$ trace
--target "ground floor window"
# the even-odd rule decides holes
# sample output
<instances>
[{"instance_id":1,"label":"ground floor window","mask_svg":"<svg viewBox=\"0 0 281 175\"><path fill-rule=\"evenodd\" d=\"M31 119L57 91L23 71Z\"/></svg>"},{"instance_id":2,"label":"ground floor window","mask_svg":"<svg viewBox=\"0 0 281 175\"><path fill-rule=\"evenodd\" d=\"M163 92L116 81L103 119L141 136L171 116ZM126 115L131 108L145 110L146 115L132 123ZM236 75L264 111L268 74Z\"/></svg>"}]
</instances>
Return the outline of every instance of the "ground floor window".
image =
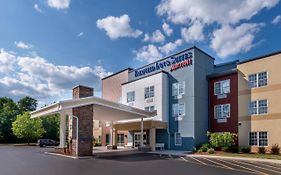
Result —
<instances>
[{"instance_id":1,"label":"ground floor window","mask_svg":"<svg viewBox=\"0 0 281 175\"><path fill-rule=\"evenodd\" d=\"M264 131L260 131L262 132L250 132L249 135L249 145L252 146L268 146L268 133Z\"/></svg>"},{"instance_id":2,"label":"ground floor window","mask_svg":"<svg viewBox=\"0 0 281 175\"><path fill-rule=\"evenodd\" d=\"M117 146L124 146L124 134L118 134L117 137Z\"/></svg>"},{"instance_id":3,"label":"ground floor window","mask_svg":"<svg viewBox=\"0 0 281 175\"><path fill-rule=\"evenodd\" d=\"M108 134L106 134L106 145L109 145L110 143L110 135Z\"/></svg>"},{"instance_id":4,"label":"ground floor window","mask_svg":"<svg viewBox=\"0 0 281 175\"><path fill-rule=\"evenodd\" d=\"M181 134L177 132L176 134L175 132L175 145L177 146L181 146L182 144L182 139Z\"/></svg>"}]
</instances>

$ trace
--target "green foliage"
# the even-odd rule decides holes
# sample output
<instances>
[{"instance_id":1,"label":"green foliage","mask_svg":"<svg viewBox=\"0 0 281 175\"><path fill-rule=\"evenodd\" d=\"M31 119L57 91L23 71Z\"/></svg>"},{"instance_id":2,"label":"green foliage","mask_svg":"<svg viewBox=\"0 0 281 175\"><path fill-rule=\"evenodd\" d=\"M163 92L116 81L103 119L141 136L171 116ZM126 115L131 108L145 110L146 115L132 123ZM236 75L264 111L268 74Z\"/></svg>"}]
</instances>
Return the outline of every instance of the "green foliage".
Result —
<instances>
[{"instance_id":1,"label":"green foliage","mask_svg":"<svg viewBox=\"0 0 281 175\"><path fill-rule=\"evenodd\" d=\"M18 105L19 109L21 112L21 113L25 112L32 111L36 110L37 104L37 100L32 98L32 97L27 96L23 98L18 101Z\"/></svg>"},{"instance_id":2,"label":"green foliage","mask_svg":"<svg viewBox=\"0 0 281 175\"><path fill-rule=\"evenodd\" d=\"M247 146L246 147L242 147L241 150L242 153L250 153L251 151L251 147Z\"/></svg>"},{"instance_id":3,"label":"green foliage","mask_svg":"<svg viewBox=\"0 0 281 175\"><path fill-rule=\"evenodd\" d=\"M211 148L206 151L210 154L214 154L215 152L216 151L212 148Z\"/></svg>"},{"instance_id":4,"label":"green foliage","mask_svg":"<svg viewBox=\"0 0 281 175\"><path fill-rule=\"evenodd\" d=\"M278 144L274 144L273 146L272 144L271 150L271 154L278 155L280 154L280 148Z\"/></svg>"},{"instance_id":5,"label":"green foliage","mask_svg":"<svg viewBox=\"0 0 281 175\"><path fill-rule=\"evenodd\" d=\"M40 137L41 137L44 132L45 132L43 127L41 119L37 118L38 119L32 119L30 118L30 114L27 112L17 116L16 120L12 123L12 128L14 135L18 137L19 138L23 138L27 140L29 144L32 140L39 138Z\"/></svg>"},{"instance_id":6,"label":"green foliage","mask_svg":"<svg viewBox=\"0 0 281 175\"><path fill-rule=\"evenodd\" d=\"M210 147L211 146L207 143L206 143L204 144L203 144L201 148L202 152L207 152L207 151Z\"/></svg>"},{"instance_id":7,"label":"green foliage","mask_svg":"<svg viewBox=\"0 0 281 175\"><path fill-rule=\"evenodd\" d=\"M56 140L59 140L59 133L60 117L57 113L56 115L46 116L48 117L43 117L42 120L43 127L45 131L45 132L42 137L44 138Z\"/></svg>"},{"instance_id":8,"label":"green foliage","mask_svg":"<svg viewBox=\"0 0 281 175\"><path fill-rule=\"evenodd\" d=\"M14 103L12 99L6 97L2 97L1 99L0 97L0 142L10 142L16 139L15 135L14 137L11 127L12 129L12 122L17 118L15 117L19 114L19 110L16 104L17 103Z\"/></svg>"},{"instance_id":9,"label":"green foliage","mask_svg":"<svg viewBox=\"0 0 281 175\"><path fill-rule=\"evenodd\" d=\"M209 139L209 141L212 147L219 148L229 149L233 144L234 146L235 140L236 135L228 132L223 132L225 133L208 133Z\"/></svg>"},{"instance_id":10,"label":"green foliage","mask_svg":"<svg viewBox=\"0 0 281 175\"><path fill-rule=\"evenodd\" d=\"M266 152L266 151L265 147L259 147L258 149L258 153L261 154L265 154Z\"/></svg>"}]
</instances>

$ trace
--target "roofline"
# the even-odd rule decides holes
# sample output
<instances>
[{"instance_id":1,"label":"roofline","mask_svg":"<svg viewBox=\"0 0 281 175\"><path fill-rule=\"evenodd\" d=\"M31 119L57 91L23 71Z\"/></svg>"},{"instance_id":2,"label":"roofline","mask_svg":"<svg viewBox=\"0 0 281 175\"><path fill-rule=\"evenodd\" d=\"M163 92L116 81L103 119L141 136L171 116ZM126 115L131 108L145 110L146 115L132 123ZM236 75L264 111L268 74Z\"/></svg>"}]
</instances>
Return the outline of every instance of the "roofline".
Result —
<instances>
[{"instance_id":1,"label":"roofline","mask_svg":"<svg viewBox=\"0 0 281 175\"><path fill-rule=\"evenodd\" d=\"M103 78L100 80L104 80L118 74L127 70L130 71L134 69L130 67L123 69L117 72Z\"/></svg>"},{"instance_id":2,"label":"roofline","mask_svg":"<svg viewBox=\"0 0 281 175\"><path fill-rule=\"evenodd\" d=\"M241 61L237 64L243 64L249 62L254 61L268 57L273 56L279 54L281 54L281 50L280 50L267 54L252 58L248 59L243 60L245 61Z\"/></svg>"},{"instance_id":3,"label":"roofline","mask_svg":"<svg viewBox=\"0 0 281 175\"><path fill-rule=\"evenodd\" d=\"M227 62L214 65L215 67L219 67L231 64L235 63L238 64L239 62L239 60L238 59L231 61Z\"/></svg>"},{"instance_id":4,"label":"roofline","mask_svg":"<svg viewBox=\"0 0 281 175\"><path fill-rule=\"evenodd\" d=\"M238 72L237 68L232 68L234 69L230 69L222 72L215 73L208 75L207 74L207 79L210 79L219 77L228 75L233 74Z\"/></svg>"},{"instance_id":5,"label":"roofline","mask_svg":"<svg viewBox=\"0 0 281 175\"><path fill-rule=\"evenodd\" d=\"M137 79L135 79L131 81L125 82L121 84L122 86L136 81L140 80L144 78L146 78L150 76L157 75L155 74L163 73L168 74L166 71L162 70L161 71L150 74Z\"/></svg>"}]
</instances>

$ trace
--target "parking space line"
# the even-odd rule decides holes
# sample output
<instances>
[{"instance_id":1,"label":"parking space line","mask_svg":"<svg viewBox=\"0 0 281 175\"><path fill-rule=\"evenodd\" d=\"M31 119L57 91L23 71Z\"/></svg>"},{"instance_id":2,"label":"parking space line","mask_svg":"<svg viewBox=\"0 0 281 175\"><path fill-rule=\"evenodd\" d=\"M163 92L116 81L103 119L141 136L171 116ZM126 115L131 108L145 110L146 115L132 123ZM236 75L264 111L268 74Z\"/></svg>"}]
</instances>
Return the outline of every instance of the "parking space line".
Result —
<instances>
[{"instance_id":1,"label":"parking space line","mask_svg":"<svg viewBox=\"0 0 281 175\"><path fill-rule=\"evenodd\" d=\"M189 157L196 161L204 165L208 165L206 163L199 160L193 157Z\"/></svg>"},{"instance_id":2,"label":"parking space line","mask_svg":"<svg viewBox=\"0 0 281 175\"><path fill-rule=\"evenodd\" d=\"M257 165L262 166L260 165L264 166L277 169L281 170L281 167L274 166L271 164L272 165L267 164L263 164L260 162L255 162L251 161L251 163Z\"/></svg>"},{"instance_id":3,"label":"parking space line","mask_svg":"<svg viewBox=\"0 0 281 175\"><path fill-rule=\"evenodd\" d=\"M281 172L280 171L276 171L271 169L269 169L259 166L249 163L244 162L240 162L233 160L234 161L242 164L251 166L261 169L268 171L270 171L276 173L281 174Z\"/></svg>"},{"instance_id":4,"label":"parking space line","mask_svg":"<svg viewBox=\"0 0 281 175\"><path fill-rule=\"evenodd\" d=\"M214 161L206 158L202 158L204 159L220 166L226 167L225 168L233 170L234 169L230 167L221 163Z\"/></svg>"},{"instance_id":5,"label":"parking space line","mask_svg":"<svg viewBox=\"0 0 281 175\"><path fill-rule=\"evenodd\" d=\"M241 172L246 173L257 174L257 172L253 171L246 170L242 169L244 170L240 169L232 169L226 168L222 166L219 166L211 164L206 164L206 162L203 166L215 167L216 168L225 169L233 171ZM186 160L185 158L181 158L185 160L184 161L195 164L200 165L202 165L202 163L197 161L197 162Z\"/></svg>"},{"instance_id":6,"label":"parking space line","mask_svg":"<svg viewBox=\"0 0 281 175\"><path fill-rule=\"evenodd\" d=\"M246 169L252 172L254 172L265 175L269 175L269 174L256 170L246 167L241 165L235 164L229 161L225 161L221 159L220 160L220 161L230 164L234 166L236 166L241 168ZM235 161L235 162L240 163L236 161ZM233 161L235 160L231 160Z\"/></svg>"}]
</instances>

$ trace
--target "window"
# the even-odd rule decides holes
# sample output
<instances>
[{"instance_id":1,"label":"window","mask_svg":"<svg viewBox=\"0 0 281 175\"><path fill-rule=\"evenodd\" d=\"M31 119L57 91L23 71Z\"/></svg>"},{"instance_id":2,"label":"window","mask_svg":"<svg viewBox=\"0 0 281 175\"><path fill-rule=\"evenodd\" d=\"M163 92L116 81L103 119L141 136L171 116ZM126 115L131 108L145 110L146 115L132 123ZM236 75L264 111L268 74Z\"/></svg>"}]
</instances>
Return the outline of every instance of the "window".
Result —
<instances>
[{"instance_id":1,"label":"window","mask_svg":"<svg viewBox=\"0 0 281 175\"><path fill-rule=\"evenodd\" d=\"M252 101L251 103L250 101L249 108L250 112L249 110L250 114L251 115L256 115L257 113L257 101Z\"/></svg>"},{"instance_id":2,"label":"window","mask_svg":"<svg viewBox=\"0 0 281 175\"><path fill-rule=\"evenodd\" d=\"M215 110L214 113L214 118L217 119L222 119L229 118L230 116L230 104L224 104L222 105L215 105L214 110Z\"/></svg>"},{"instance_id":3,"label":"window","mask_svg":"<svg viewBox=\"0 0 281 175\"><path fill-rule=\"evenodd\" d=\"M172 113L173 117L184 116L185 114L185 104L184 103L180 103L178 104L173 104L172 107Z\"/></svg>"},{"instance_id":4,"label":"window","mask_svg":"<svg viewBox=\"0 0 281 175\"><path fill-rule=\"evenodd\" d=\"M259 72L261 73L253 74L252 74L248 76L249 86L251 88L253 88L265 86L267 85L267 72Z\"/></svg>"},{"instance_id":5,"label":"window","mask_svg":"<svg viewBox=\"0 0 281 175\"><path fill-rule=\"evenodd\" d=\"M135 92L133 91L129 92L127 94L127 102L131 102L135 101Z\"/></svg>"},{"instance_id":6,"label":"window","mask_svg":"<svg viewBox=\"0 0 281 175\"><path fill-rule=\"evenodd\" d=\"M249 104L249 114L251 115L266 114L268 113L268 103L266 99L265 100L261 100L251 101Z\"/></svg>"},{"instance_id":7,"label":"window","mask_svg":"<svg viewBox=\"0 0 281 175\"><path fill-rule=\"evenodd\" d=\"M268 145L267 132L259 132L258 136L259 134L259 146L267 146Z\"/></svg>"},{"instance_id":8,"label":"window","mask_svg":"<svg viewBox=\"0 0 281 175\"><path fill-rule=\"evenodd\" d=\"M145 99L154 97L154 86L148 86L150 87L146 87L145 90Z\"/></svg>"},{"instance_id":9,"label":"window","mask_svg":"<svg viewBox=\"0 0 281 175\"><path fill-rule=\"evenodd\" d=\"M172 96L174 96L183 95L185 92L185 81L180 82L174 83L172 85Z\"/></svg>"},{"instance_id":10,"label":"window","mask_svg":"<svg viewBox=\"0 0 281 175\"><path fill-rule=\"evenodd\" d=\"M268 146L268 139L267 132L263 131L259 132L250 132L249 135L249 145L252 146Z\"/></svg>"},{"instance_id":11,"label":"window","mask_svg":"<svg viewBox=\"0 0 281 175\"><path fill-rule=\"evenodd\" d=\"M175 145L177 146L181 146L182 144L182 138L180 133L176 132L175 135Z\"/></svg>"},{"instance_id":12,"label":"window","mask_svg":"<svg viewBox=\"0 0 281 175\"><path fill-rule=\"evenodd\" d=\"M250 132L249 135L249 145L252 146L257 146L258 145L257 140L257 132Z\"/></svg>"},{"instance_id":13,"label":"window","mask_svg":"<svg viewBox=\"0 0 281 175\"><path fill-rule=\"evenodd\" d=\"M154 111L155 109L154 108L156 107L152 106L147 106L146 108L145 106L145 111Z\"/></svg>"},{"instance_id":14,"label":"window","mask_svg":"<svg viewBox=\"0 0 281 175\"><path fill-rule=\"evenodd\" d=\"M214 94L217 95L225 94L230 93L230 81L229 79L227 80L219 81L214 83Z\"/></svg>"}]
</instances>

